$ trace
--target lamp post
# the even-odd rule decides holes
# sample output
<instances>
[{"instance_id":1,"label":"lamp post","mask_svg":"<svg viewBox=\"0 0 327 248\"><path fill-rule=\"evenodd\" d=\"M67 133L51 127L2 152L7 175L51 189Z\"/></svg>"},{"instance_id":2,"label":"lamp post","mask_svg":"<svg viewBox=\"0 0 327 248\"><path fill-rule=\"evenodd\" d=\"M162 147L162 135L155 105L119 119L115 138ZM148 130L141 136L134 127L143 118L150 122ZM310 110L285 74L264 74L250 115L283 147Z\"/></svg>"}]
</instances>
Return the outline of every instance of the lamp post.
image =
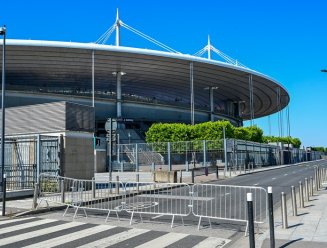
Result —
<instances>
[{"instance_id":1,"label":"lamp post","mask_svg":"<svg viewBox=\"0 0 327 248\"><path fill-rule=\"evenodd\" d=\"M1 177L3 200L2 214L4 217L5 213L5 194L6 189L5 185L4 164L4 158L5 138L5 50L6 30L6 26L4 26L0 28L0 33L3 37L2 52L2 103L1 107L2 111L2 115L1 134L1 159L0 164L1 162Z\"/></svg>"}]
</instances>

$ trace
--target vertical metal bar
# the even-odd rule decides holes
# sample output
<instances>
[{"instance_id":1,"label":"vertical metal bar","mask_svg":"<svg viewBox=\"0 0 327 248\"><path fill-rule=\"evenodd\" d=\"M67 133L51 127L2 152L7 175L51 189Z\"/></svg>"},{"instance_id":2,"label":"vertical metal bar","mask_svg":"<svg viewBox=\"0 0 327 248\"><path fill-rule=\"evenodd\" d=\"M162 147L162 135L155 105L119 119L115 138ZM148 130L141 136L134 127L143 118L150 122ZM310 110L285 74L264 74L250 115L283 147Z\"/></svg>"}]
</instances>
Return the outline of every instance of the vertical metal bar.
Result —
<instances>
[{"instance_id":1,"label":"vertical metal bar","mask_svg":"<svg viewBox=\"0 0 327 248\"><path fill-rule=\"evenodd\" d=\"M226 177L228 163L227 158L227 142L226 137L225 128L223 125L223 131L224 147L224 154L225 160L224 173L224 177Z\"/></svg>"},{"instance_id":2,"label":"vertical metal bar","mask_svg":"<svg viewBox=\"0 0 327 248\"><path fill-rule=\"evenodd\" d=\"M95 105L95 77L94 62L95 58L94 57L94 50L92 50L92 106L94 109Z\"/></svg>"},{"instance_id":3,"label":"vertical metal bar","mask_svg":"<svg viewBox=\"0 0 327 248\"><path fill-rule=\"evenodd\" d=\"M271 248L275 248L275 241L274 224L274 218L273 201L273 197L272 188L273 187L269 186L267 192L268 190L268 202L269 220L270 238L270 246Z\"/></svg>"},{"instance_id":4,"label":"vertical metal bar","mask_svg":"<svg viewBox=\"0 0 327 248\"><path fill-rule=\"evenodd\" d=\"M168 171L171 171L172 170L171 157L171 143L169 142L167 142L167 151L168 155L167 153L168 157Z\"/></svg>"},{"instance_id":5,"label":"vertical metal bar","mask_svg":"<svg viewBox=\"0 0 327 248\"><path fill-rule=\"evenodd\" d=\"M193 62L190 62L190 82L191 98L191 125L194 125L194 89L193 72Z\"/></svg>"},{"instance_id":6,"label":"vertical metal bar","mask_svg":"<svg viewBox=\"0 0 327 248\"><path fill-rule=\"evenodd\" d=\"M249 237L249 247L251 248L255 248L255 241L254 224L253 208L253 204L252 193L247 193L247 205L248 219Z\"/></svg>"},{"instance_id":7,"label":"vertical metal bar","mask_svg":"<svg viewBox=\"0 0 327 248\"><path fill-rule=\"evenodd\" d=\"M6 62L6 58L5 60L6 54L6 26L3 26L2 29L3 40L2 49L2 96L1 103L2 101L1 108L2 121L1 124L1 162L0 160L1 166L1 177L3 197L3 206L2 213L4 217L5 215L5 203L6 199L5 184L6 179L5 176L5 163L4 165L5 159L5 110L6 106L5 105L5 82Z\"/></svg>"},{"instance_id":8,"label":"vertical metal bar","mask_svg":"<svg viewBox=\"0 0 327 248\"><path fill-rule=\"evenodd\" d=\"M139 167L138 154L138 145L136 142L135 147L135 166L136 168L135 169L137 173L139 171Z\"/></svg>"},{"instance_id":9,"label":"vertical metal bar","mask_svg":"<svg viewBox=\"0 0 327 248\"><path fill-rule=\"evenodd\" d=\"M61 195L61 203L65 203L65 193L64 180L62 177L60 181Z\"/></svg>"},{"instance_id":10,"label":"vertical metal bar","mask_svg":"<svg viewBox=\"0 0 327 248\"><path fill-rule=\"evenodd\" d=\"M206 159L207 161L206 156L206 140L203 140L203 164L206 168L207 166L207 164Z\"/></svg>"},{"instance_id":11,"label":"vertical metal bar","mask_svg":"<svg viewBox=\"0 0 327 248\"><path fill-rule=\"evenodd\" d=\"M286 198L286 194L283 192L281 192L281 203L282 219L282 225L283 229L287 229L288 228L287 213Z\"/></svg>"},{"instance_id":12,"label":"vertical metal bar","mask_svg":"<svg viewBox=\"0 0 327 248\"><path fill-rule=\"evenodd\" d=\"M37 148L37 170L36 175L37 179L37 183L39 183L39 178L41 166L41 138L39 134L37 136L37 140L36 144Z\"/></svg>"}]
</instances>

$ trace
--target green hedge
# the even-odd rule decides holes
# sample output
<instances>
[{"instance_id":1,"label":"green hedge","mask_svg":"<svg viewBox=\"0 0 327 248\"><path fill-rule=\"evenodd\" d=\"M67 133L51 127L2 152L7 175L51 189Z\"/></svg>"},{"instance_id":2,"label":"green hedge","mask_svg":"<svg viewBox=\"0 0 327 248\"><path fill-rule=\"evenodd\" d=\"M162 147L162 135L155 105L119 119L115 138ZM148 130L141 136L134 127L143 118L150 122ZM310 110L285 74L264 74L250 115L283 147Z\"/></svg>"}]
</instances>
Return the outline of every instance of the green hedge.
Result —
<instances>
[{"instance_id":1,"label":"green hedge","mask_svg":"<svg viewBox=\"0 0 327 248\"><path fill-rule=\"evenodd\" d=\"M274 142L281 142L293 144L294 147L299 148L302 142L297 138L288 137L284 137L264 136L262 129L256 126L244 127L235 127L228 121L218 121L214 122L207 122L194 125L191 125L179 123L175 123L171 124L167 123L156 123L152 125L146 133L146 143L167 142L191 141L198 140L218 140L223 138L223 127L225 127L226 133L226 138L233 138L237 139L250 141L263 143Z\"/></svg>"}]
</instances>

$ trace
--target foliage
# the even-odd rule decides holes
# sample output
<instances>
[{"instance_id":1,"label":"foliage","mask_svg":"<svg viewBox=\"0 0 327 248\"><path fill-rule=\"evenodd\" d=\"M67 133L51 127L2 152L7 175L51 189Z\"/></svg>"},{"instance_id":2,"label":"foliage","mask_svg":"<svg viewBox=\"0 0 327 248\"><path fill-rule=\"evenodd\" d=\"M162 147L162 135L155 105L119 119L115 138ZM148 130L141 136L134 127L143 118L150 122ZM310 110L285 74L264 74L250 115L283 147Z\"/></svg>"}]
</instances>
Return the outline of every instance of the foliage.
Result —
<instances>
[{"instance_id":1,"label":"foliage","mask_svg":"<svg viewBox=\"0 0 327 248\"><path fill-rule=\"evenodd\" d=\"M285 144L291 144L296 148L300 148L301 144L301 143L300 139L296 138L288 137L283 137L267 136L263 136L263 142L266 143L283 142Z\"/></svg>"},{"instance_id":2,"label":"foliage","mask_svg":"<svg viewBox=\"0 0 327 248\"><path fill-rule=\"evenodd\" d=\"M327 152L327 147L311 147L312 152L313 151L326 152Z\"/></svg>"},{"instance_id":3,"label":"foliage","mask_svg":"<svg viewBox=\"0 0 327 248\"><path fill-rule=\"evenodd\" d=\"M171 142L191 141L210 140L219 140L223 139L223 128L225 127L226 134L226 138L233 138L243 140L263 143L276 142L282 142L286 144L290 143L296 148L300 148L301 142L298 138L284 137L264 136L262 129L256 126L244 127L235 127L228 121L218 121L214 122L206 122L194 125L190 125L181 123L156 123L152 125L146 133L146 143ZM203 146L199 142L199 146Z\"/></svg>"}]
</instances>

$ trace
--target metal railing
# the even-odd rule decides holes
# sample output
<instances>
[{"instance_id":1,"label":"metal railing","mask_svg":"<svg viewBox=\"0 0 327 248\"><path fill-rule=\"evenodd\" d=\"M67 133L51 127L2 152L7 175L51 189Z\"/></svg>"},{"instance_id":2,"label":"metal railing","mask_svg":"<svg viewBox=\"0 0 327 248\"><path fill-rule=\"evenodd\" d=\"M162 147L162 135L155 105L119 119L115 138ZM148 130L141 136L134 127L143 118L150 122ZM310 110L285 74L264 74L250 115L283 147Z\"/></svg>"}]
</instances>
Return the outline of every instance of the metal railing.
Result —
<instances>
[{"instance_id":1,"label":"metal railing","mask_svg":"<svg viewBox=\"0 0 327 248\"><path fill-rule=\"evenodd\" d=\"M192 214L199 218L198 228L202 218L247 222L246 207L246 194L252 192L254 201L254 214L256 223L265 223L267 215L267 191L263 188L257 187L198 184L191 185L184 183L169 183L131 182L123 183L118 180L114 181L109 181L81 180L51 175L41 174L39 188L40 193L39 197L40 201L39 205L44 201L67 206L64 216L70 207L74 207L74 219L81 208L86 216L86 210L100 210L108 212L106 222L111 212L114 212L119 219L119 213L123 211L131 214L130 221L131 225L133 218L137 213L142 221L142 215L151 215L153 219L163 216L172 216L171 225L173 228L175 217L180 217L184 223L183 218Z\"/></svg>"},{"instance_id":2,"label":"metal railing","mask_svg":"<svg viewBox=\"0 0 327 248\"><path fill-rule=\"evenodd\" d=\"M247 221L246 200L247 193L252 193L253 197L254 219L254 223L262 223L266 222L267 214L267 190L261 187L239 186L227 185L205 184L193 184L193 204L192 213L199 218L199 227L202 218L213 219L217 219L246 222Z\"/></svg>"}]
</instances>

